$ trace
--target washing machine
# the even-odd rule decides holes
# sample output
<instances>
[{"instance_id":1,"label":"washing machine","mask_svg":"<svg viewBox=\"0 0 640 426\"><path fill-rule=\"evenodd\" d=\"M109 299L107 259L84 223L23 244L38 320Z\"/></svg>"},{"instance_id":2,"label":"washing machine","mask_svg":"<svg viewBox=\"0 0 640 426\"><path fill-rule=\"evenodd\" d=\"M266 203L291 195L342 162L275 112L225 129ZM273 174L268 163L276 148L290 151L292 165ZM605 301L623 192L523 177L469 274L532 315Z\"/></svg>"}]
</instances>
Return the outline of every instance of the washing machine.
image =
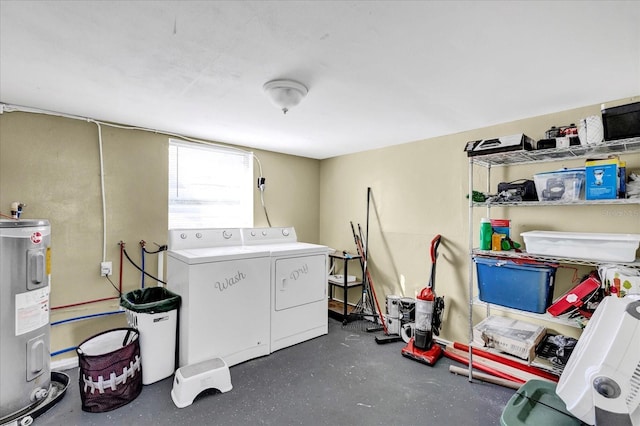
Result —
<instances>
[{"instance_id":1,"label":"washing machine","mask_svg":"<svg viewBox=\"0 0 640 426\"><path fill-rule=\"evenodd\" d=\"M179 366L183 366L216 357L222 358L230 366L270 353L270 288L269 284L270 264L270 251L242 247L241 233L239 229L178 229L169 231L167 259L167 288L183 297L178 321Z\"/></svg>"},{"instance_id":2,"label":"washing machine","mask_svg":"<svg viewBox=\"0 0 640 426\"><path fill-rule=\"evenodd\" d=\"M267 250L270 254L270 350L273 352L328 333L327 270L328 247L309 243L298 242L294 227L274 227L270 228L242 228L243 245L256 250Z\"/></svg>"}]
</instances>

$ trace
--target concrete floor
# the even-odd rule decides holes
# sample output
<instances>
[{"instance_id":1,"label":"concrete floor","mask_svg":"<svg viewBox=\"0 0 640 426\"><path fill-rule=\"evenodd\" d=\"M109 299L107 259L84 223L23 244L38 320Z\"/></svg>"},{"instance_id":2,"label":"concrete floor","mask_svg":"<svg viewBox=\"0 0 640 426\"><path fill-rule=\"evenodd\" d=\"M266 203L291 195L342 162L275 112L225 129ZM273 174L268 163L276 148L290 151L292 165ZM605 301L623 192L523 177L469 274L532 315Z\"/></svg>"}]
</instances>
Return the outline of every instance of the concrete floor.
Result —
<instances>
[{"instance_id":1,"label":"concrete floor","mask_svg":"<svg viewBox=\"0 0 640 426\"><path fill-rule=\"evenodd\" d=\"M377 344L373 334L360 330L356 322L344 327L337 321L329 318L329 334L279 351L263 358L255 359L230 368L233 390L223 394L208 391L198 396L191 406L179 410L171 400L172 377L144 387L142 393L128 405L106 413L87 413L82 411L78 383L78 369L66 371L71 381L63 399L35 420L35 425L181 425L186 424L209 425L431 425L482 426L499 425L502 410L515 390L477 381L469 383L466 377L451 374L448 370L450 364L461 365L442 357L434 368L400 356L404 342Z\"/></svg>"}]
</instances>

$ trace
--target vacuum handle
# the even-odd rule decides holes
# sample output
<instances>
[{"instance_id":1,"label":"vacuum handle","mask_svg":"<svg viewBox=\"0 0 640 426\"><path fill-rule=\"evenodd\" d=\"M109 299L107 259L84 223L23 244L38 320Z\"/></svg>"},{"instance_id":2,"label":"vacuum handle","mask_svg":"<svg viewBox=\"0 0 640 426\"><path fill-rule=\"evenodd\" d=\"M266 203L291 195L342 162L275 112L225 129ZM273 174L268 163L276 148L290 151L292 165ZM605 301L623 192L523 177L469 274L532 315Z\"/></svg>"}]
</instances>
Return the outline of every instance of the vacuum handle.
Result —
<instances>
[{"instance_id":1,"label":"vacuum handle","mask_svg":"<svg viewBox=\"0 0 640 426\"><path fill-rule=\"evenodd\" d=\"M437 255L437 251L441 241L441 235L439 234L434 237L434 238L431 243L431 247L430 251L431 255L431 260L434 265L436 263Z\"/></svg>"}]
</instances>

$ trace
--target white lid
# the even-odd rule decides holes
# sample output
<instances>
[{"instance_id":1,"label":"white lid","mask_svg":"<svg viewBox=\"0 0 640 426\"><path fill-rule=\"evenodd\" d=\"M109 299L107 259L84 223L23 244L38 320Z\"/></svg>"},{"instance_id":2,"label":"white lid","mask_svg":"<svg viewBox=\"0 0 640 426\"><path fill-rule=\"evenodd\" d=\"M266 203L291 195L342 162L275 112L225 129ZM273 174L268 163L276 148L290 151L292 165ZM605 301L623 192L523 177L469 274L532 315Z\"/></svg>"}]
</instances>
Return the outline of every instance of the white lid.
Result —
<instances>
[{"instance_id":1,"label":"white lid","mask_svg":"<svg viewBox=\"0 0 640 426\"><path fill-rule=\"evenodd\" d=\"M523 237L568 239L595 240L605 240L609 241L613 240L618 241L640 241L640 234L609 233L593 233L571 232L547 231L529 231L519 234Z\"/></svg>"}]
</instances>

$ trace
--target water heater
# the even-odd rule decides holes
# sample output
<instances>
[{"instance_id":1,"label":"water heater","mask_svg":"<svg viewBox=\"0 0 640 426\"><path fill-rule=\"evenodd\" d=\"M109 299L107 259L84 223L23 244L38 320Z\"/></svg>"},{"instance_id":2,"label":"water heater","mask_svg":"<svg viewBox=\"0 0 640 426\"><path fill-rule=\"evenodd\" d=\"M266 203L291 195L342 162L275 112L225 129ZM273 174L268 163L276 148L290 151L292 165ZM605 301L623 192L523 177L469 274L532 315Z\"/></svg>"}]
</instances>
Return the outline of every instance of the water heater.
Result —
<instances>
[{"instance_id":1,"label":"water heater","mask_svg":"<svg viewBox=\"0 0 640 426\"><path fill-rule=\"evenodd\" d=\"M50 326L49 321L50 263L50 223L45 220L0 220L0 419L6 418L12 414L34 406L47 397L50 387L51 378L50 365Z\"/></svg>"}]
</instances>

